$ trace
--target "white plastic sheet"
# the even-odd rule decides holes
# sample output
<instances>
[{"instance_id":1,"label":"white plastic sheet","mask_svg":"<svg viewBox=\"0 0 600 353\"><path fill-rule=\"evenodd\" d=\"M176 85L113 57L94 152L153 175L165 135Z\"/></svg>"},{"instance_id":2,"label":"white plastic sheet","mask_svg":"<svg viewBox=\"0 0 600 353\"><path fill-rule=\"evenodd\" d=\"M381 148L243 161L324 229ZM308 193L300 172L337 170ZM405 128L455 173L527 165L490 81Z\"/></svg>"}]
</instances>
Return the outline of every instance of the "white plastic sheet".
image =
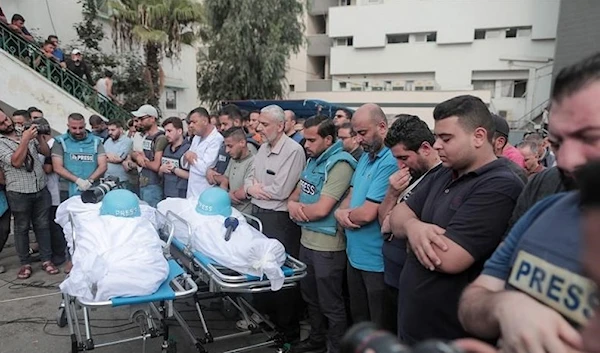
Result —
<instances>
[{"instance_id":1,"label":"white plastic sheet","mask_svg":"<svg viewBox=\"0 0 600 353\"><path fill-rule=\"evenodd\" d=\"M142 217L128 218L99 215L100 204L84 204L79 197L72 197L61 204L57 211L56 222L62 226L72 255L73 268L70 274L60 286L62 292L90 301L105 301L118 296L128 297L148 295L154 293L167 277L169 269L168 264L163 254L163 244L152 222L156 222L154 209L148 206L141 205ZM74 215L74 225L69 222L69 211ZM73 228L75 232L75 251L73 251Z\"/></svg>"},{"instance_id":2,"label":"white plastic sheet","mask_svg":"<svg viewBox=\"0 0 600 353\"><path fill-rule=\"evenodd\" d=\"M262 278L266 276L271 284L271 290L276 291L281 289L285 278L281 269L286 259L285 247L275 239L270 239L247 223L245 217L238 211L233 209L232 217L238 218L239 224L238 228L233 232L229 241L225 241L226 228L224 226L225 216L206 216L198 214L195 210L196 202L188 199L169 198L160 202L157 206L158 211L164 215L171 211L188 222L192 229L192 239L188 238L188 229L180 222L175 222L175 237L186 245L190 243L193 249L200 252L213 259L221 265L243 274L252 275Z\"/></svg>"}]
</instances>

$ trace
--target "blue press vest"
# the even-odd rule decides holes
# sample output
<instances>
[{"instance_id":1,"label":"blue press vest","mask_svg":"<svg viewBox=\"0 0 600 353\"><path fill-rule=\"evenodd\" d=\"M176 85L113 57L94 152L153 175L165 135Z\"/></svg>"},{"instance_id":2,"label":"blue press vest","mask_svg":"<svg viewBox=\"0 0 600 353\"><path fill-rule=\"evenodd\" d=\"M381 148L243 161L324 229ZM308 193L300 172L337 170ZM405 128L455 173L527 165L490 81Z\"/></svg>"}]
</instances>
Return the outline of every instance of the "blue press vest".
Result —
<instances>
[{"instance_id":1,"label":"blue press vest","mask_svg":"<svg viewBox=\"0 0 600 353\"><path fill-rule=\"evenodd\" d=\"M300 192L299 202L305 204L312 204L318 202L323 187L327 179L327 172L337 163L343 161L347 162L355 169L357 162L349 153L343 151L341 141L338 141L321 154L317 159L311 158L303 172L300 181L301 194ZM336 236L337 222L334 217L333 209L327 216L317 221L305 222L297 222L300 226L309 230L325 234L331 236Z\"/></svg>"},{"instance_id":2,"label":"blue press vest","mask_svg":"<svg viewBox=\"0 0 600 353\"><path fill-rule=\"evenodd\" d=\"M512 270L506 284L506 288L523 292L561 313L567 320L576 325L582 325L593 315L593 310L598 304L598 296L591 281L582 275L581 256L582 251L579 200L579 193L571 192L551 196L541 201L529 212L514 226L513 231L521 227L526 227L517 243L510 262Z\"/></svg>"},{"instance_id":3,"label":"blue press vest","mask_svg":"<svg viewBox=\"0 0 600 353\"><path fill-rule=\"evenodd\" d=\"M93 172L98 168L98 146L102 144L102 139L88 132L86 136L83 140L76 140L68 133L56 137L56 141L62 145L63 151L63 160L64 168L77 177L83 179L88 179ZM69 197L80 194L76 184L72 182L68 181L69 189Z\"/></svg>"},{"instance_id":4,"label":"blue press vest","mask_svg":"<svg viewBox=\"0 0 600 353\"><path fill-rule=\"evenodd\" d=\"M154 147L156 139L164 135L164 132L158 131L157 133L151 136L146 136L143 142L143 152L145 157L150 161L154 161L155 154ZM160 177L158 173L151 170L147 168L142 168L140 175L146 179L145 185L139 185L143 187L150 185L160 185Z\"/></svg>"},{"instance_id":5,"label":"blue press vest","mask_svg":"<svg viewBox=\"0 0 600 353\"><path fill-rule=\"evenodd\" d=\"M187 190L188 180L181 178L174 174L165 174L163 176L163 181L164 197L176 197L185 198ZM182 144L178 147L176 151L171 151L171 145L168 145L165 149L161 161L161 165L166 164L168 161L176 167L181 169L181 160L190 147L190 143L188 140L184 140Z\"/></svg>"}]
</instances>

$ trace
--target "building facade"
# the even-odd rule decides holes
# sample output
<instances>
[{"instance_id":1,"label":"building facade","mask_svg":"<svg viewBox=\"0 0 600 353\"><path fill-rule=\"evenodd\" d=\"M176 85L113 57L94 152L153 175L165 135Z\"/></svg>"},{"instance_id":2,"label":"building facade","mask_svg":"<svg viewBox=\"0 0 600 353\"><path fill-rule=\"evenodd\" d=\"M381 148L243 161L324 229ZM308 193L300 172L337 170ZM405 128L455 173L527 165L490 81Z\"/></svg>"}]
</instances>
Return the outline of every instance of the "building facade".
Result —
<instances>
[{"instance_id":1,"label":"building facade","mask_svg":"<svg viewBox=\"0 0 600 353\"><path fill-rule=\"evenodd\" d=\"M2 8L9 21L11 16L17 13L22 15L25 19L25 25L34 36L45 39L49 35L54 34L59 37L61 47L67 56L71 49L77 48L82 50L85 60L85 52L77 42L77 34L73 26L83 20L82 4L75 0L49 0L45 1L33 0L21 0L17 1L2 1ZM175 116L185 117L187 113L198 105L196 82L196 49L191 46L183 45L181 54L179 59L162 58L162 68L165 76L163 93L159 105L163 117ZM108 11L108 0L96 0L99 8L98 21L103 25L105 37L101 44L101 50L105 53L116 53L120 55L132 55L132 53L122 52L117 52L113 46L111 23ZM134 53L142 56L142 51L138 50Z\"/></svg>"},{"instance_id":2,"label":"building facade","mask_svg":"<svg viewBox=\"0 0 600 353\"><path fill-rule=\"evenodd\" d=\"M299 54L291 59L288 77L289 98L316 98L353 106L368 102L382 103L387 114L417 110L430 115L437 99L467 92L487 99L491 110L507 118L515 128L525 126L529 120L542 113L547 104L551 84L560 0L468 0L456 1L434 0L311 0L306 15L307 46ZM421 117L431 121L429 116Z\"/></svg>"}]
</instances>

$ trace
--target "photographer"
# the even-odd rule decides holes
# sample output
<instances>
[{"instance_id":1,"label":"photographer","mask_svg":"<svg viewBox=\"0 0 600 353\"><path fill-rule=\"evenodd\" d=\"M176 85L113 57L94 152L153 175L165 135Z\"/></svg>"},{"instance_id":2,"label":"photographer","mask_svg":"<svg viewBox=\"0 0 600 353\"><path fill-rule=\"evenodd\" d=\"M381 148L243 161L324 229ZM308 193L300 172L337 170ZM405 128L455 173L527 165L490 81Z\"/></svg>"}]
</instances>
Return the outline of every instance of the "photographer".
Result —
<instances>
[{"instance_id":1,"label":"photographer","mask_svg":"<svg viewBox=\"0 0 600 353\"><path fill-rule=\"evenodd\" d=\"M30 277L32 273L31 261L29 251L29 240L28 233L30 224L32 224L39 245L42 262L42 269L49 274L58 274L58 270L51 260L52 254L50 232L48 220L51 203L51 196L46 186L46 177L41 163L37 156L38 152L48 157L50 154L49 147L38 134L37 125L33 125L24 131L20 139L16 134L13 122L4 112L0 110L0 166L5 173L7 198L9 206L14 217L14 228L15 246L21 262L21 266L17 278L26 279Z\"/></svg>"},{"instance_id":2,"label":"photographer","mask_svg":"<svg viewBox=\"0 0 600 353\"><path fill-rule=\"evenodd\" d=\"M81 191L89 189L96 180L103 176L107 169L107 159L102 140L98 137L91 134L85 128L85 119L80 113L71 113L68 118L68 132L60 136L56 137L56 142L52 148L52 162L54 171L64 180L68 183L67 187L62 187L60 192L68 192L68 197L65 195L60 195L62 200L75 195L79 195Z\"/></svg>"}]
</instances>

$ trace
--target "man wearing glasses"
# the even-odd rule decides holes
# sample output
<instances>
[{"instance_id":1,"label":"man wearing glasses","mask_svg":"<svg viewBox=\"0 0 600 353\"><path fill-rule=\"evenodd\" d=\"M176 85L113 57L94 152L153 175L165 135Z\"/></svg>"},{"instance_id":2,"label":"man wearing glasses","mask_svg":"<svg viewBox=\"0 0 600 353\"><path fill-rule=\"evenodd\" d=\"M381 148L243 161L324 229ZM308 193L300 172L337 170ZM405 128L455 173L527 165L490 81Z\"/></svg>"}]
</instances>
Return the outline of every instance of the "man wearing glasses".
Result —
<instances>
[{"instance_id":1,"label":"man wearing glasses","mask_svg":"<svg viewBox=\"0 0 600 353\"><path fill-rule=\"evenodd\" d=\"M339 127L347 123L350 123L352 118L353 113L350 110L345 108L340 108L342 109L337 110L334 116L333 122L336 127Z\"/></svg>"}]
</instances>

